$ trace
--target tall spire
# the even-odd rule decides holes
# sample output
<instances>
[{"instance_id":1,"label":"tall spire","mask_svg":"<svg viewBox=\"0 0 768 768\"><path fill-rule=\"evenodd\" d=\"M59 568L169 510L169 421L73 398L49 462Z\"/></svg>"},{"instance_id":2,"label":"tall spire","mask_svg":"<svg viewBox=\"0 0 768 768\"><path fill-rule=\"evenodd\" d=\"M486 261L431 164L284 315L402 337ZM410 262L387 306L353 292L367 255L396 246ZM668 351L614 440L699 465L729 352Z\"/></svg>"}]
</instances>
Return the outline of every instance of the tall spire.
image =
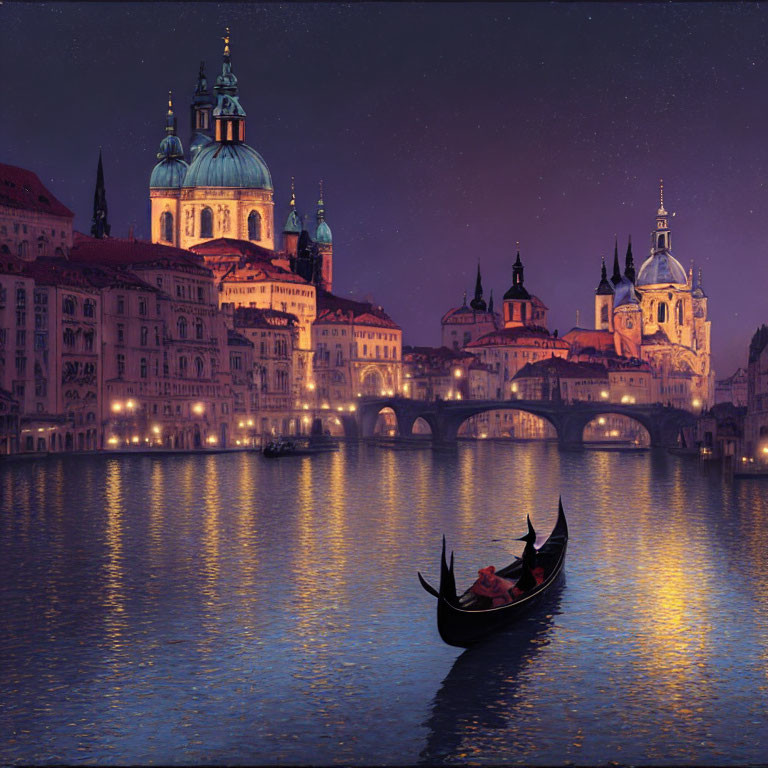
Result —
<instances>
[{"instance_id":1,"label":"tall spire","mask_svg":"<svg viewBox=\"0 0 768 768\"><path fill-rule=\"evenodd\" d=\"M493 290L491 289L488 305L488 312L492 315L494 311L493 294Z\"/></svg>"},{"instance_id":2,"label":"tall spire","mask_svg":"<svg viewBox=\"0 0 768 768\"><path fill-rule=\"evenodd\" d=\"M618 285L621 281L621 272L619 264L618 256L618 252L617 237L615 240L614 257L613 274L611 280L614 286Z\"/></svg>"},{"instance_id":3,"label":"tall spire","mask_svg":"<svg viewBox=\"0 0 768 768\"><path fill-rule=\"evenodd\" d=\"M200 64L198 76L198 81L195 93L197 95L203 94L207 95L208 93L207 79L205 73L205 62L201 60Z\"/></svg>"},{"instance_id":4,"label":"tall spire","mask_svg":"<svg viewBox=\"0 0 768 768\"><path fill-rule=\"evenodd\" d=\"M319 198L317 204L317 215L316 213L317 224L315 236L315 240L318 244L329 245L332 243L332 235L331 230L325 219L323 193L323 180L321 179L319 183Z\"/></svg>"},{"instance_id":5,"label":"tall spire","mask_svg":"<svg viewBox=\"0 0 768 768\"><path fill-rule=\"evenodd\" d=\"M473 310L485 312L487 308L483 297L483 293L480 268L480 264L478 263L476 282L474 298L470 303Z\"/></svg>"},{"instance_id":6,"label":"tall spire","mask_svg":"<svg viewBox=\"0 0 768 768\"><path fill-rule=\"evenodd\" d=\"M628 240L625 262L625 276L633 283L635 283L636 275L633 258L631 239L631 234Z\"/></svg>"},{"instance_id":7,"label":"tall spire","mask_svg":"<svg viewBox=\"0 0 768 768\"><path fill-rule=\"evenodd\" d=\"M94 198L94 207L91 234L96 238L101 238L108 237L110 232L110 226L107 219L107 205L104 178L101 147L100 149L97 171L97 177Z\"/></svg>"},{"instance_id":8,"label":"tall spire","mask_svg":"<svg viewBox=\"0 0 768 768\"><path fill-rule=\"evenodd\" d=\"M324 212L323 189L323 181L324 180L320 179L319 184L319 198L317 202L317 220L318 224L324 220Z\"/></svg>"},{"instance_id":9,"label":"tall spire","mask_svg":"<svg viewBox=\"0 0 768 768\"><path fill-rule=\"evenodd\" d=\"M658 211L658 215L666 215L667 211L664 208L664 190L663 179L659 179L659 187L660 203Z\"/></svg>"},{"instance_id":10,"label":"tall spire","mask_svg":"<svg viewBox=\"0 0 768 768\"><path fill-rule=\"evenodd\" d=\"M166 133L170 135L175 135L176 131L176 120L173 108L172 97L172 91L169 89L168 96L168 108L166 120Z\"/></svg>"},{"instance_id":11,"label":"tall spire","mask_svg":"<svg viewBox=\"0 0 768 768\"><path fill-rule=\"evenodd\" d=\"M289 211L283 231L286 234L300 234L303 228L302 221L296 209L295 184L293 175L292 175L290 188L291 190L291 195L289 203Z\"/></svg>"},{"instance_id":12,"label":"tall spire","mask_svg":"<svg viewBox=\"0 0 768 768\"><path fill-rule=\"evenodd\" d=\"M610 295L614 293L614 290L607 278L607 272L605 258L602 256L601 263L601 279L595 293L598 295Z\"/></svg>"}]
</instances>

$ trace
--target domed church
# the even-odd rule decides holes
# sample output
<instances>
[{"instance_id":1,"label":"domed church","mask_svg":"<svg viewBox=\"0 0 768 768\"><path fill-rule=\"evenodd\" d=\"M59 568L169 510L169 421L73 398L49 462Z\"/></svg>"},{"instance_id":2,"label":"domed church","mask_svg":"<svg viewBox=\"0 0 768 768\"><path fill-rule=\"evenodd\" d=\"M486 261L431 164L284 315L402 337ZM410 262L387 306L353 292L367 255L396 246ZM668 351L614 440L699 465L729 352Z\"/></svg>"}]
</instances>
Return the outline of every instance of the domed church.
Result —
<instances>
[{"instance_id":1,"label":"domed church","mask_svg":"<svg viewBox=\"0 0 768 768\"><path fill-rule=\"evenodd\" d=\"M631 240L628 245L624 274L620 271L617 246L614 252L613 276L609 281L604 261L600 281L595 293L595 330L604 334L617 356L646 360L652 366L655 389L654 398L659 401L694 410L711 405L714 401L714 373L711 369L710 322L707 318L707 297L701 285L701 269L695 285L692 268L688 273L672 253L669 215L664 206L664 187L660 182L660 202L656 217L656 226L651 236L650 254L635 274ZM575 329L565 336L574 348L594 344L596 333ZM601 342L599 346L608 349L608 344Z\"/></svg>"},{"instance_id":2,"label":"domed church","mask_svg":"<svg viewBox=\"0 0 768 768\"><path fill-rule=\"evenodd\" d=\"M207 81L202 65L192 104L192 136L190 163L184 162L181 142L176 133L176 119L170 97L166 122L166 136L161 142L158 160L150 179L152 241L186 249L211 239L224 238L249 241L269 250L275 249L272 177L264 160L258 152L246 143L246 114L238 98L238 82L231 65L230 36L227 29L221 73L217 76L212 95L208 92Z\"/></svg>"}]
</instances>

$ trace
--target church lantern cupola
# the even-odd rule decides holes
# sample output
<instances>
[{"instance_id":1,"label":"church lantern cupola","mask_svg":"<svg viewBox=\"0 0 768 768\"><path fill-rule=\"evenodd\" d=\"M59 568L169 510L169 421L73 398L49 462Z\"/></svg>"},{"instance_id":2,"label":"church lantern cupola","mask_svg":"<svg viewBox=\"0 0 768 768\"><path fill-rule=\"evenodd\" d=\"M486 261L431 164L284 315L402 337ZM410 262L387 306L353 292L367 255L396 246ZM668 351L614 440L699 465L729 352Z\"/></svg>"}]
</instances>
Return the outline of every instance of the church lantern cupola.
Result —
<instances>
[{"instance_id":1,"label":"church lantern cupola","mask_svg":"<svg viewBox=\"0 0 768 768\"><path fill-rule=\"evenodd\" d=\"M513 265L513 280L512 285L503 296L504 306L504 326L508 328L527 325L532 325L532 302L531 297L524 285L524 269L518 249L515 261Z\"/></svg>"},{"instance_id":2,"label":"church lantern cupola","mask_svg":"<svg viewBox=\"0 0 768 768\"><path fill-rule=\"evenodd\" d=\"M215 126L215 141L222 143L241 143L245 141L245 119L246 113L240 104L238 94L237 79L231 69L230 40L230 32L228 27L223 39L225 44L223 58L222 71L216 79L214 90L216 98L216 105L213 111Z\"/></svg>"},{"instance_id":3,"label":"church lantern cupola","mask_svg":"<svg viewBox=\"0 0 768 768\"><path fill-rule=\"evenodd\" d=\"M664 194L663 179L660 179L660 202L656 219L656 228L652 236L651 255L659 251L665 250L668 251L671 249L671 235L669 227L668 218L669 214L664 207Z\"/></svg>"},{"instance_id":4,"label":"church lantern cupola","mask_svg":"<svg viewBox=\"0 0 768 768\"><path fill-rule=\"evenodd\" d=\"M191 122L190 157L193 161L200 149L213 141L213 119L212 115L216 100L208 88L208 83L205 73L205 64L201 61L198 76L197 86L193 96L191 106Z\"/></svg>"}]
</instances>

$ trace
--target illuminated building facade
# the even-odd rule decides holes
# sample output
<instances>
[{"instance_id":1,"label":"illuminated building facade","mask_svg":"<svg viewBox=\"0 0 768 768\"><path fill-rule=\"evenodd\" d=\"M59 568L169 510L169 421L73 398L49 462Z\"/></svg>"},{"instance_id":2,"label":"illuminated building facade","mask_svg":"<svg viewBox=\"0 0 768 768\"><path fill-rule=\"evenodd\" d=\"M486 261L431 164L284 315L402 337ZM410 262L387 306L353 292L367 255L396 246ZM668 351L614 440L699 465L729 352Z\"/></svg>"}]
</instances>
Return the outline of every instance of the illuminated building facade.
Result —
<instances>
[{"instance_id":1,"label":"illuminated building facade","mask_svg":"<svg viewBox=\"0 0 768 768\"><path fill-rule=\"evenodd\" d=\"M339 297L324 291L319 291L317 299L318 315L312 327L314 358L314 389L310 388L322 402L327 402L332 407L344 406L354 402L356 397L370 395L391 395L402 392L402 330L384 311L382 307Z\"/></svg>"},{"instance_id":2,"label":"illuminated building facade","mask_svg":"<svg viewBox=\"0 0 768 768\"><path fill-rule=\"evenodd\" d=\"M609 281L604 261L601 270L601 278L595 293L595 330L574 329L565 336L575 353L586 359L585 350L594 348L597 362L614 356L640 359L649 363L653 372L653 391L648 394L653 400L696 412L714 403L714 374L711 368L710 322L707 318L707 297L701 285L701 269L694 284L693 269L687 272L672 254L669 215L664 206L662 185L649 256L636 273L630 240L627 250L624 273L620 271L617 246L614 252L613 276Z\"/></svg>"}]
</instances>

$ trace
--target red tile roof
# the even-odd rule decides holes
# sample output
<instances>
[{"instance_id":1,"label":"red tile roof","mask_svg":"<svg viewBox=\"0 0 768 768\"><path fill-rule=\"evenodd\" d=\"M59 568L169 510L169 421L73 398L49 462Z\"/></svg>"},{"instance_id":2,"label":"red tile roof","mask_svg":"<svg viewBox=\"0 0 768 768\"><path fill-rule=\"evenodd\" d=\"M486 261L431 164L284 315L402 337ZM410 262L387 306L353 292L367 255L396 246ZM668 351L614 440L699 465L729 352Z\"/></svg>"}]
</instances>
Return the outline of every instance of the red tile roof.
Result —
<instances>
[{"instance_id":1,"label":"red tile roof","mask_svg":"<svg viewBox=\"0 0 768 768\"><path fill-rule=\"evenodd\" d=\"M506 328L486 334L466 345L467 348L472 348L494 346L539 346L547 348L568 349L570 345L562 339L553 337L547 329L535 326L519 326L511 328Z\"/></svg>"},{"instance_id":2,"label":"red tile roof","mask_svg":"<svg viewBox=\"0 0 768 768\"><path fill-rule=\"evenodd\" d=\"M229 238L218 238L189 247L193 252L206 257L230 257L235 256L258 260L269 260L279 256L276 252L250 242Z\"/></svg>"},{"instance_id":3,"label":"red tile roof","mask_svg":"<svg viewBox=\"0 0 768 768\"><path fill-rule=\"evenodd\" d=\"M557 357L553 357L532 363L527 363L516 373L513 379L518 379L547 376L555 376L566 379L583 379L604 380L608 379L608 372L604 365L592 363L576 363Z\"/></svg>"},{"instance_id":4,"label":"red tile roof","mask_svg":"<svg viewBox=\"0 0 768 768\"><path fill-rule=\"evenodd\" d=\"M210 271L205 265L202 257L189 251L173 247L141 240L118 238L105 238L101 239L89 237L80 233L75 233L73 247L70 253L70 260L74 262L96 264L105 266L138 268L158 265L169 266L179 266L209 275Z\"/></svg>"},{"instance_id":5,"label":"red tile roof","mask_svg":"<svg viewBox=\"0 0 768 768\"><path fill-rule=\"evenodd\" d=\"M340 297L318 288L317 295L317 318L315 322L344 323L354 322L361 324L397 329L401 328L386 314L381 306L376 306L368 302L360 302Z\"/></svg>"},{"instance_id":6,"label":"red tile roof","mask_svg":"<svg viewBox=\"0 0 768 768\"><path fill-rule=\"evenodd\" d=\"M19 167L4 164L0 164L0 204L13 208L45 213L56 216L72 219L75 215L65 206L47 189L33 172Z\"/></svg>"}]
</instances>

